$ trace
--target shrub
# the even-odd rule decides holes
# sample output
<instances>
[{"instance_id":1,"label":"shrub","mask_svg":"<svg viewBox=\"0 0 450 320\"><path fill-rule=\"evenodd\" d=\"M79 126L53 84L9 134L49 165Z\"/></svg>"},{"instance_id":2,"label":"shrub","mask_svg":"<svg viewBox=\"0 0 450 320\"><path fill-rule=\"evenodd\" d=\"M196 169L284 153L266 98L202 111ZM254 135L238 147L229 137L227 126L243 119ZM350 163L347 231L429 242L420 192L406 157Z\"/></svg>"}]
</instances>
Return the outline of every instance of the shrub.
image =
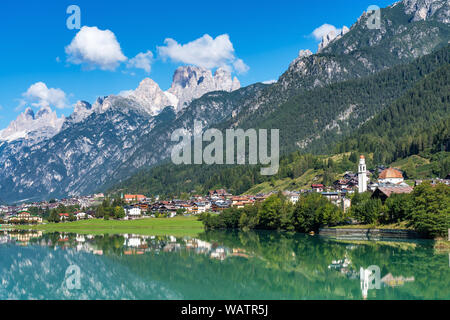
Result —
<instances>
[{"instance_id":1,"label":"shrub","mask_svg":"<svg viewBox=\"0 0 450 320\"><path fill-rule=\"evenodd\" d=\"M410 224L416 230L425 234L430 237L446 236L449 228L450 228L450 187L443 184L432 186L428 183L423 183L415 188L412 194L412 202L411 209L409 214Z\"/></svg>"}]
</instances>

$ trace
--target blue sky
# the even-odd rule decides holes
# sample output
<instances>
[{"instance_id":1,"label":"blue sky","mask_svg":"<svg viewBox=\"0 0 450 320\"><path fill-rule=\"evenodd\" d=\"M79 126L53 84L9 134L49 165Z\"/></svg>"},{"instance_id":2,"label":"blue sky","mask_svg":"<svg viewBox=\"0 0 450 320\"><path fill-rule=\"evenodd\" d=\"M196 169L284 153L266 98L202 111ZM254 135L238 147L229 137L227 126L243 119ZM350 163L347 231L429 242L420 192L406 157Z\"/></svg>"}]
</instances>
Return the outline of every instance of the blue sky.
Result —
<instances>
[{"instance_id":1,"label":"blue sky","mask_svg":"<svg viewBox=\"0 0 450 320\"><path fill-rule=\"evenodd\" d=\"M78 99L93 102L97 96L112 94L136 88L141 80L146 77L152 78L165 90L170 87L174 70L180 65L186 64L183 59L217 67L214 61L205 61L182 46L201 38L210 35L211 44L226 49L219 63L226 63L244 86L256 82L277 79L285 71L300 49L309 49L315 53L319 41L312 36L312 31L326 23L340 28L344 25L350 27L368 6L373 4L383 7L392 4L393 0L345 0L304 1L264 0L256 1L230 0L222 2L214 1L136 1L86 1L82 0L62 1L23 1L3 0L0 5L0 37L2 45L0 52L0 129L5 128L25 107L35 103L34 109L47 103L60 114L69 115L72 111L71 107ZM106 35L105 30L110 30L109 40L120 45L118 55L109 58L118 60L111 65L87 63L79 56L85 41L73 42L79 30L69 30L65 23L69 16L66 12L68 5L77 5L81 10L81 26L98 28L100 37ZM56 99L31 100L37 90L29 90L30 86L40 82ZM150 72L132 60L138 53L153 55ZM168 48L164 41L168 38L174 39L173 46ZM64 105L56 103L61 94L66 96ZM241 67L233 67L237 61L242 62ZM220 44L217 36L229 35L221 38ZM160 51L156 47L167 47ZM235 51L230 51L230 44Z\"/></svg>"}]
</instances>

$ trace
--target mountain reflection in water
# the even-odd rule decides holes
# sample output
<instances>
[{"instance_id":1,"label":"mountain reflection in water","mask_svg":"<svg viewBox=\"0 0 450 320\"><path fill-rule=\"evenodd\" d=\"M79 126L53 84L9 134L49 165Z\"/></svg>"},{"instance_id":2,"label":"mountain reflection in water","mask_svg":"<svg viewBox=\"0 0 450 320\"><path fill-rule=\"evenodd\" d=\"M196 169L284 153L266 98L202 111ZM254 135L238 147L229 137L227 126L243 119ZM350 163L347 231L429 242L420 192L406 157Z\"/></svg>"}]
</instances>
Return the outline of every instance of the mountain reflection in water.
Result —
<instances>
[{"instance_id":1,"label":"mountain reflection in water","mask_svg":"<svg viewBox=\"0 0 450 320\"><path fill-rule=\"evenodd\" d=\"M256 232L233 232L217 231L200 234L197 238L188 237L123 235L83 235L79 234L5 231L0 231L0 299L270 299L450 299L450 271L448 254L436 252L429 241L411 242L389 242L341 241L299 234L290 234L264 231ZM66 274L72 265L80 269L80 288L74 289L67 283L72 274Z\"/></svg>"}]
</instances>

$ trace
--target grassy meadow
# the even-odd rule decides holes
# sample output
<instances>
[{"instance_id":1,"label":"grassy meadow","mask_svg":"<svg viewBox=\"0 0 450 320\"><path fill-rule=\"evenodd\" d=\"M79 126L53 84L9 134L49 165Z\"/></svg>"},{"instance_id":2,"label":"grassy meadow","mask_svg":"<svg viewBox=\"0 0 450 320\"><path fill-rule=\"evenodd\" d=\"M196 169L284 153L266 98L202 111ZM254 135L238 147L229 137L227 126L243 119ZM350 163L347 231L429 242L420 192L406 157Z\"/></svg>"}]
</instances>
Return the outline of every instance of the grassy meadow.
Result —
<instances>
[{"instance_id":1,"label":"grassy meadow","mask_svg":"<svg viewBox=\"0 0 450 320\"><path fill-rule=\"evenodd\" d=\"M18 226L17 229L27 229L44 231L49 232L63 232L85 234L130 234L153 235L166 235L181 236L183 235L194 236L204 231L202 222L198 221L196 217L176 217L174 218L152 218L128 221L106 220L95 219L61 223L51 223L32 226Z\"/></svg>"}]
</instances>

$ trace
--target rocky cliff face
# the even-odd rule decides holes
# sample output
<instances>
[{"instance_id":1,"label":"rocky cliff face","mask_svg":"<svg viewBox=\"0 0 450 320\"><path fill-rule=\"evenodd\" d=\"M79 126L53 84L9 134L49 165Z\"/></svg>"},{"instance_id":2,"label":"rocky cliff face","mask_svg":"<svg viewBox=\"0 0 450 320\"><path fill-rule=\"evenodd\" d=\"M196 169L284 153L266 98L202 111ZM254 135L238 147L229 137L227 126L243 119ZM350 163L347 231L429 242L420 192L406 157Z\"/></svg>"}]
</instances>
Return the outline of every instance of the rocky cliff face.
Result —
<instances>
[{"instance_id":1,"label":"rocky cliff face","mask_svg":"<svg viewBox=\"0 0 450 320\"><path fill-rule=\"evenodd\" d=\"M330 42L337 40L341 38L351 30L347 27L345 26L344 25L342 29L337 35L333 30L331 31L323 37L321 42L318 47L318 52L320 52L326 47L327 47Z\"/></svg>"},{"instance_id":2,"label":"rocky cliff face","mask_svg":"<svg viewBox=\"0 0 450 320\"><path fill-rule=\"evenodd\" d=\"M162 91L157 83L151 79L147 78L142 81L137 89L127 97L134 100L138 103L151 115L155 115L159 114L164 107L170 106L173 104L170 100L163 91Z\"/></svg>"},{"instance_id":3,"label":"rocky cliff face","mask_svg":"<svg viewBox=\"0 0 450 320\"><path fill-rule=\"evenodd\" d=\"M403 0L402 4L404 5L405 9L405 13L413 16L412 21L422 21L432 19L438 21L442 23L450 23L450 2L447 0Z\"/></svg>"},{"instance_id":4,"label":"rocky cliff face","mask_svg":"<svg viewBox=\"0 0 450 320\"><path fill-rule=\"evenodd\" d=\"M217 91L222 91L231 92L240 88L240 83L236 77L233 80L231 73L221 68L217 69L213 77L211 70L207 70L202 68L190 66L183 67L179 67L174 73L172 87L167 91L178 99L178 103L175 110L179 111L186 107L192 100L199 98L208 92Z\"/></svg>"},{"instance_id":5,"label":"rocky cliff face","mask_svg":"<svg viewBox=\"0 0 450 320\"><path fill-rule=\"evenodd\" d=\"M158 163L170 154L170 136L173 130L180 128L191 129L195 119L203 122L206 127L225 120L245 104L244 99L252 100L257 93L266 86L258 85L254 88L248 88L230 92L219 92L209 93L194 101L187 107L176 113L173 107L167 107L154 116L150 114L148 108L132 99L118 96L111 96L100 98L91 106L85 102L79 102L74 113L66 121L62 130L52 137L30 145L21 143L0 143L0 192L4 201L14 201L48 199L54 197L92 193L98 190L101 186L110 185L115 181L127 176L142 167ZM32 112L28 111L22 116L30 121Z\"/></svg>"},{"instance_id":6,"label":"rocky cliff face","mask_svg":"<svg viewBox=\"0 0 450 320\"><path fill-rule=\"evenodd\" d=\"M64 116L59 118L56 113L48 107L43 107L35 114L31 108L27 108L24 112L19 115L16 120L12 121L6 129L0 131L0 142L5 141L10 142L20 140L28 140L30 144L39 142L52 137L60 131L65 120Z\"/></svg>"}]
</instances>

